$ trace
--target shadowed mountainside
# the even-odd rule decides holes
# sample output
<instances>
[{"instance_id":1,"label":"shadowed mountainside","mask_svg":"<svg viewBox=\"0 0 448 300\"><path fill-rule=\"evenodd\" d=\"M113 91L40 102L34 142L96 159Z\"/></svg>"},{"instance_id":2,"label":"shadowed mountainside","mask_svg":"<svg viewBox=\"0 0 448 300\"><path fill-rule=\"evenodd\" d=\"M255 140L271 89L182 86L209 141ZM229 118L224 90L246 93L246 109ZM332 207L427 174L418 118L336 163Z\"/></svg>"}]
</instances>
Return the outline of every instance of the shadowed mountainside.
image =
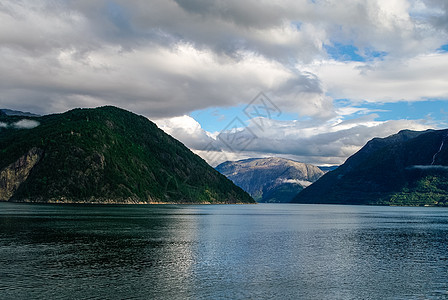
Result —
<instances>
[{"instance_id":1,"label":"shadowed mountainside","mask_svg":"<svg viewBox=\"0 0 448 300\"><path fill-rule=\"evenodd\" d=\"M368 142L364 147L351 157L339 168L326 174L316 182L297 195L293 202L298 203L364 204L393 205L448 205L448 130L431 130L420 132L405 130L386 138L376 138Z\"/></svg>"}]
</instances>

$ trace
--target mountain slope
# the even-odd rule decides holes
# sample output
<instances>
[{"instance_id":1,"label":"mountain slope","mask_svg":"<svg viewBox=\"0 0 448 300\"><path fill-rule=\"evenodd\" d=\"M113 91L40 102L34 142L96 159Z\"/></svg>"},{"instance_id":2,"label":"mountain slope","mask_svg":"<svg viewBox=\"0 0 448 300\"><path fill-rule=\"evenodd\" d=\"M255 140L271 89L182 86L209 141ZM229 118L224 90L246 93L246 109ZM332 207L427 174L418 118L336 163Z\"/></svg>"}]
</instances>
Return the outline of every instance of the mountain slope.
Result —
<instances>
[{"instance_id":1,"label":"mountain slope","mask_svg":"<svg viewBox=\"0 0 448 300\"><path fill-rule=\"evenodd\" d=\"M153 123L144 117L113 107L102 107L95 109L76 109L65 113L28 119L38 122L39 126L31 129L19 129L11 125L0 128L0 200L7 201L55 202L131 203L165 202L182 203L254 203L250 196L212 168L203 160L178 141L166 134ZM22 116L9 116L1 115L0 122L4 124L16 124L25 117Z\"/></svg>"},{"instance_id":2,"label":"mountain slope","mask_svg":"<svg viewBox=\"0 0 448 300\"><path fill-rule=\"evenodd\" d=\"M250 194L259 202L290 202L296 194L325 173L315 166L305 164L282 158L262 158L260 159L249 159L232 162L225 162L217 166L216 169Z\"/></svg>"},{"instance_id":3,"label":"mountain slope","mask_svg":"<svg viewBox=\"0 0 448 300\"><path fill-rule=\"evenodd\" d=\"M359 151L348 159L344 164L335 170L328 173L312 185L301 192L293 201L299 203L367 204L398 205L445 205L448 201L448 130L431 130L419 132L405 130L384 139L377 138L370 141Z\"/></svg>"},{"instance_id":4,"label":"mountain slope","mask_svg":"<svg viewBox=\"0 0 448 300\"><path fill-rule=\"evenodd\" d=\"M39 117L39 115L28 112L16 111L17 110L4 109L0 109L0 114L3 114L11 116L18 116L35 117Z\"/></svg>"}]
</instances>

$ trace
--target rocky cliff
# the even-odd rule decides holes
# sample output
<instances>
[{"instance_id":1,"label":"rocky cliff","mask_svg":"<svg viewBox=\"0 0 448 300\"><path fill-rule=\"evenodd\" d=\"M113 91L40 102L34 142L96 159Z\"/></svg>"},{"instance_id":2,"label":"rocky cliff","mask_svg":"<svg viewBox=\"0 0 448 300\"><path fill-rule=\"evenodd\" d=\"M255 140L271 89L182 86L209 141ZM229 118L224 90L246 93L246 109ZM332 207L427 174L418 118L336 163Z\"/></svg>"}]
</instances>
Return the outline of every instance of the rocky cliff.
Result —
<instances>
[{"instance_id":1,"label":"rocky cliff","mask_svg":"<svg viewBox=\"0 0 448 300\"><path fill-rule=\"evenodd\" d=\"M23 182L27 179L29 174L32 169L39 161L43 153L42 149L34 147L24 155L20 157L17 161L4 168L0 173L0 201L8 201L14 194Z\"/></svg>"}]
</instances>

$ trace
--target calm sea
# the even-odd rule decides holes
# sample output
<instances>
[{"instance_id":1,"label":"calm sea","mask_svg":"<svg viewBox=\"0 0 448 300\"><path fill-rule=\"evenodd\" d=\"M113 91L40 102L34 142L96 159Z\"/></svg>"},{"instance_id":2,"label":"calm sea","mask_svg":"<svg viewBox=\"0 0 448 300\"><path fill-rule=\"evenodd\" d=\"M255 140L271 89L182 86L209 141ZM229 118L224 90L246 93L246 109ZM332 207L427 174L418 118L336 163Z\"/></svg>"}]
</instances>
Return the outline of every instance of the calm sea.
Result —
<instances>
[{"instance_id":1,"label":"calm sea","mask_svg":"<svg viewBox=\"0 0 448 300\"><path fill-rule=\"evenodd\" d=\"M176 206L170 205L121 206L43 205L0 203L0 299L448 299L448 209L429 208L313 205L291 205L285 204Z\"/></svg>"}]
</instances>

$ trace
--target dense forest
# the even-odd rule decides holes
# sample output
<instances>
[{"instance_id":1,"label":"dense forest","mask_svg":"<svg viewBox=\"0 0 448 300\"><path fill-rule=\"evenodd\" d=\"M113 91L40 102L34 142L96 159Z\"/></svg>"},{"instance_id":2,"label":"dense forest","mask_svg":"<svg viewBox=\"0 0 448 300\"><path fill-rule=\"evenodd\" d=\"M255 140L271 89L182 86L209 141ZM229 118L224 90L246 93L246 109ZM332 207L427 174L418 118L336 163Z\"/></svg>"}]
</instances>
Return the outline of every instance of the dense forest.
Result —
<instances>
[{"instance_id":1,"label":"dense forest","mask_svg":"<svg viewBox=\"0 0 448 300\"><path fill-rule=\"evenodd\" d=\"M168 202L177 203L254 203L250 196L210 166L181 143L165 133L145 117L114 107L109 106L93 109L75 109L62 114L57 114L38 117L29 117L25 119L28 123L33 122L38 126L31 128L17 125L24 121L24 116L14 116L0 115L0 172L0 185L13 187L13 194L10 198L1 200L43 202L146 203ZM14 187L11 169L23 167L34 156L36 161L22 182Z\"/></svg>"}]
</instances>

